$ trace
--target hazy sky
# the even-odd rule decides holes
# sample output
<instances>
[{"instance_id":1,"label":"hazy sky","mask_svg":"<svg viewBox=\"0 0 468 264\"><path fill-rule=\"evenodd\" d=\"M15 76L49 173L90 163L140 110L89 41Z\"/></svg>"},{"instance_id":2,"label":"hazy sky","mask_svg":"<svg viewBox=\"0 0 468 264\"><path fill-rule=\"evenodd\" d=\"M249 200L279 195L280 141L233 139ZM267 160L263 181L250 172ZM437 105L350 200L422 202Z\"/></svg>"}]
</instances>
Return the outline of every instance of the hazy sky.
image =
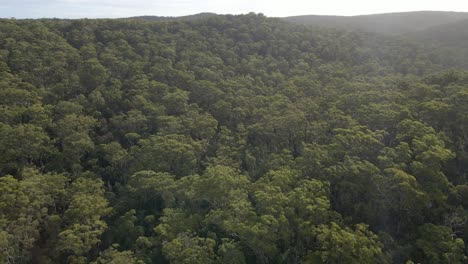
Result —
<instances>
[{"instance_id":1,"label":"hazy sky","mask_svg":"<svg viewBox=\"0 0 468 264\"><path fill-rule=\"evenodd\" d=\"M252 12L263 13L268 16L286 16L310 14L331 15L354 15L393 12L424 10L453 11L468 12L468 0L389 0L385 1L377 0L285 0L281 1L271 0L198 0L115 0L0 0L0 17L32 18L47 17L68 18L125 17L142 15L177 16L206 12L212 12L222 14L236 14Z\"/></svg>"}]
</instances>

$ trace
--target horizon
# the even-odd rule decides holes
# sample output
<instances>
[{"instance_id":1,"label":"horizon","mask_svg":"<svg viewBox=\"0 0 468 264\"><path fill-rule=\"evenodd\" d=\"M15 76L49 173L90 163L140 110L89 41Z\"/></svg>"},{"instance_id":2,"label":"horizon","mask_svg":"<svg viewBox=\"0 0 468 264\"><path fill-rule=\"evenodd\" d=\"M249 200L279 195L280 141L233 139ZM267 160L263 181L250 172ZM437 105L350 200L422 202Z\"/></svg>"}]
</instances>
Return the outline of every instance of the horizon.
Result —
<instances>
[{"instance_id":1,"label":"horizon","mask_svg":"<svg viewBox=\"0 0 468 264\"><path fill-rule=\"evenodd\" d=\"M0 19L16 19L20 20L35 19L72 19L70 20L79 19L120 19L124 18L145 17L177 18L190 16L194 16L202 14L225 15L246 15L250 13L262 14L268 17L275 18L301 17L310 16L335 17L356 17L363 16L386 15L390 14L421 13L468 13L468 11L449 11L441 10L443 11L435 10L415 10L413 11L390 12L378 13L361 14L353 15L344 15L322 14L303 14L287 16L270 16L261 12L256 12L252 11L243 13L222 13L206 12L192 13L178 16L150 14L133 15L129 16L115 17L51 17L26 17L22 18L14 17L0 17Z\"/></svg>"},{"instance_id":2,"label":"horizon","mask_svg":"<svg viewBox=\"0 0 468 264\"><path fill-rule=\"evenodd\" d=\"M234 15L250 13L261 13L269 17L285 17L311 15L328 16L355 16L426 11L441 12L468 12L468 3L454 0L448 0L443 2L430 0L425 2L420 0L411 2L400 0L396 0L391 3L377 3L371 0L357 0L352 3L341 0L330 0L326 2L317 2L305 0L291 0L287 2L260 0L240 0L235 2L224 0L207 0L203 1L179 0L168 1L156 0L136 0L132 1L124 0L19 0L12 1L8 0L0 0L0 18L7 18L25 19L48 18L76 19L81 18L120 18L141 16L177 17L203 13L230 14Z\"/></svg>"}]
</instances>

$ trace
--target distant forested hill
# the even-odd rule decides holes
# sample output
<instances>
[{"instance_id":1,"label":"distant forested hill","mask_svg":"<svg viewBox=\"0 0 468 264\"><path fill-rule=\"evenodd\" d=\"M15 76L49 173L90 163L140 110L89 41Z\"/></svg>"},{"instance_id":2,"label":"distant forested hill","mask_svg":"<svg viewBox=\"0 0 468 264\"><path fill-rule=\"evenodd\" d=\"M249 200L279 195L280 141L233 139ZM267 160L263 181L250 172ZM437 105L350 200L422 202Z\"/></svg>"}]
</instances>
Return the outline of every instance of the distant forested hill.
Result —
<instances>
[{"instance_id":1,"label":"distant forested hill","mask_svg":"<svg viewBox=\"0 0 468 264\"><path fill-rule=\"evenodd\" d=\"M433 50L437 50L441 54L445 54L442 56L448 58L450 57L458 61L454 64L456 64L466 69L468 68L468 19L446 24L434 26L405 36L407 38L422 44Z\"/></svg>"},{"instance_id":2,"label":"distant forested hill","mask_svg":"<svg viewBox=\"0 0 468 264\"><path fill-rule=\"evenodd\" d=\"M145 16L131 17L128 19L133 19L149 21L154 21L173 20L191 20L195 19L211 17L216 15L215 13L211 13L205 12L207 13L202 13L193 15L174 17L154 16Z\"/></svg>"},{"instance_id":3,"label":"distant forested hill","mask_svg":"<svg viewBox=\"0 0 468 264\"><path fill-rule=\"evenodd\" d=\"M28 20L0 19L0 263L194 263L266 264L271 263L463 263L467 261L468 220L468 72L463 71L458 54L449 54L451 42L445 43L447 50L434 49L424 43L423 36L408 37L295 24L251 12L246 15L209 15L195 19L155 19L147 18L62 20L54 19Z\"/></svg>"},{"instance_id":4,"label":"distant forested hill","mask_svg":"<svg viewBox=\"0 0 468 264\"><path fill-rule=\"evenodd\" d=\"M412 34L412 38L420 40L422 42L434 42L443 46L447 47L468 48L468 19L451 23L439 25L428 28Z\"/></svg>"},{"instance_id":5,"label":"distant forested hill","mask_svg":"<svg viewBox=\"0 0 468 264\"><path fill-rule=\"evenodd\" d=\"M468 13L456 12L430 11L419 11L415 12L393 13L356 16L328 16L310 15L282 18L283 20L297 24L349 31L358 31L374 33L391 36L415 43L420 46L425 47L426 53L438 53L445 62L445 66L459 67L468 69L468 45L466 44L468 40Z\"/></svg>"},{"instance_id":6,"label":"distant forested hill","mask_svg":"<svg viewBox=\"0 0 468 264\"><path fill-rule=\"evenodd\" d=\"M456 12L430 11L420 11L416 12L391 13L370 15L350 16L331 16L309 15L282 18L285 20L291 22L300 24L330 27L352 30L361 30L385 34L396 35L419 31L428 29L432 27L453 23L468 19L468 13Z\"/></svg>"}]
</instances>

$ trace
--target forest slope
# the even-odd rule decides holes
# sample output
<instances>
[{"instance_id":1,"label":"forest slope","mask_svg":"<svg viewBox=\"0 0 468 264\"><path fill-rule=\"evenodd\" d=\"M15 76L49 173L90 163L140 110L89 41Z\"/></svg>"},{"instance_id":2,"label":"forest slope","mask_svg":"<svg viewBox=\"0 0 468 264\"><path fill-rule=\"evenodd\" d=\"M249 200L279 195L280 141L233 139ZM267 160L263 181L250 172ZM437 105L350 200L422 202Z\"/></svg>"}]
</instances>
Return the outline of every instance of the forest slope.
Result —
<instances>
[{"instance_id":1,"label":"forest slope","mask_svg":"<svg viewBox=\"0 0 468 264\"><path fill-rule=\"evenodd\" d=\"M397 35L419 31L442 25L454 23L463 20L468 19L468 13L458 12L428 11L418 11L416 12L389 13L369 15L349 16L332 16L310 15L287 17L283 18L284 20L298 24L331 27L350 30L361 30L383 34Z\"/></svg>"},{"instance_id":2,"label":"forest slope","mask_svg":"<svg viewBox=\"0 0 468 264\"><path fill-rule=\"evenodd\" d=\"M451 67L468 69L468 46L466 45L468 38L468 13L456 12L430 11L419 11L417 12L409 12L354 16L325 16L311 15L281 18L282 19L296 24L300 24L331 29L338 29L348 31L360 31L374 33L391 36L415 43L420 46L424 47L426 53L437 53L442 61L441 63L447 68Z\"/></svg>"},{"instance_id":3,"label":"forest slope","mask_svg":"<svg viewBox=\"0 0 468 264\"><path fill-rule=\"evenodd\" d=\"M366 263L461 263L466 260L466 241L468 237L468 155L468 73L447 68L457 66L436 51L428 51L416 43L377 34L300 26L252 13L238 16L214 16L192 20L144 21L140 19L94 20L0 20L0 261L9 263Z\"/></svg>"}]
</instances>

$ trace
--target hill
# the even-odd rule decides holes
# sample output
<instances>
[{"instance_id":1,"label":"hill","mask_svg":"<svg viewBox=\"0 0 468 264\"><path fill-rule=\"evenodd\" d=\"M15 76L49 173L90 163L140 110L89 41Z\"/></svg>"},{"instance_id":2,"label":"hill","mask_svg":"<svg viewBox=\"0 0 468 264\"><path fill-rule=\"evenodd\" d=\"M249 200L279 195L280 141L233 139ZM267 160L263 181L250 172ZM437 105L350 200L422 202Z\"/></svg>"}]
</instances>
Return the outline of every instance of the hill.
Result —
<instances>
[{"instance_id":1,"label":"hill","mask_svg":"<svg viewBox=\"0 0 468 264\"><path fill-rule=\"evenodd\" d=\"M417 32L414 32L414 34L410 34L407 36L418 40L422 42L429 42L437 44L447 47L466 48L468 47L466 44L468 40L468 19L463 20L450 23L433 26Z\"/></svg>"},{"instance_id":2,"label":"hill","mask_svg":"<svg viewBox=\"0 0 468 264\"><path fill-rule=\"evenodd\" d=\"M458 66L443 54L401 37L299 25L253 13L246 15L212 15L199 19L150 21L146 19L20 20L0 19L0 263L182 263L205 264L230 263L253 264L280 263L463 263L467 261L468 221L468 72L447 69Z\"/></svg>"},{"instance_id":3,"label":"hill","mask_svg":"<svg viewBox=\"0 0 468 264\"><path fill-rule=\"evenodd\" d=\"M454 63L461 66L461 67L468 68L468 45L465 44L468 43L468 19L446 24L434 26L411 34L405 34L406 38L424 45L429 49L438 50L440 54L444 54L443 57L448 58L454 58L457 62Z\"/></svg>"},{"instance_id":4,"label":"hill","mask_svg":"<svg viewBox=\"0 0 468 264\"><path fill-rule=\"evenodd\" d=\"M283 18L284 20L295 23L307 25L312 25L345 29L350 30L361 30L393 35L402 34L424 30L436 26L457 22L468 18L468 13L433 11L420 11L416 12L391 13L370 15L350 16L328 16L310 15L289 17Z\"/></svg>"},{"instance_id":5,"label":"hill","mask_svg":"<svg viewBox=\"0 0 468 264\"><path fill-rule=\"evenodd\" d=\"M144 16L130 17L126 19L132 19L150 21L160 21L179 20L189 20L205 18L213 16L217 16L216 15L215 13L201 13L197 14L184 16L174 17L154 16Z\"/></svg>"},{"instance_id":6,"label":"hill","mask_svg":"<svg viewBox=\"0 0 468 264\"><path fill-rule=\"evenodd\" d=\"M468 69L468 46L465 44L468 39L468 13L432 11L421 11L417 12L392 13L346 17L344 16L321 16L313 15L282 18L285 20L293 23L326 28L338 29L348 31L359 31L376 33L407 40L425 48L425 53L429 53L433 52L438 53L442 63L447 67L459 67Z\"/></svg>"}]
</instances>

